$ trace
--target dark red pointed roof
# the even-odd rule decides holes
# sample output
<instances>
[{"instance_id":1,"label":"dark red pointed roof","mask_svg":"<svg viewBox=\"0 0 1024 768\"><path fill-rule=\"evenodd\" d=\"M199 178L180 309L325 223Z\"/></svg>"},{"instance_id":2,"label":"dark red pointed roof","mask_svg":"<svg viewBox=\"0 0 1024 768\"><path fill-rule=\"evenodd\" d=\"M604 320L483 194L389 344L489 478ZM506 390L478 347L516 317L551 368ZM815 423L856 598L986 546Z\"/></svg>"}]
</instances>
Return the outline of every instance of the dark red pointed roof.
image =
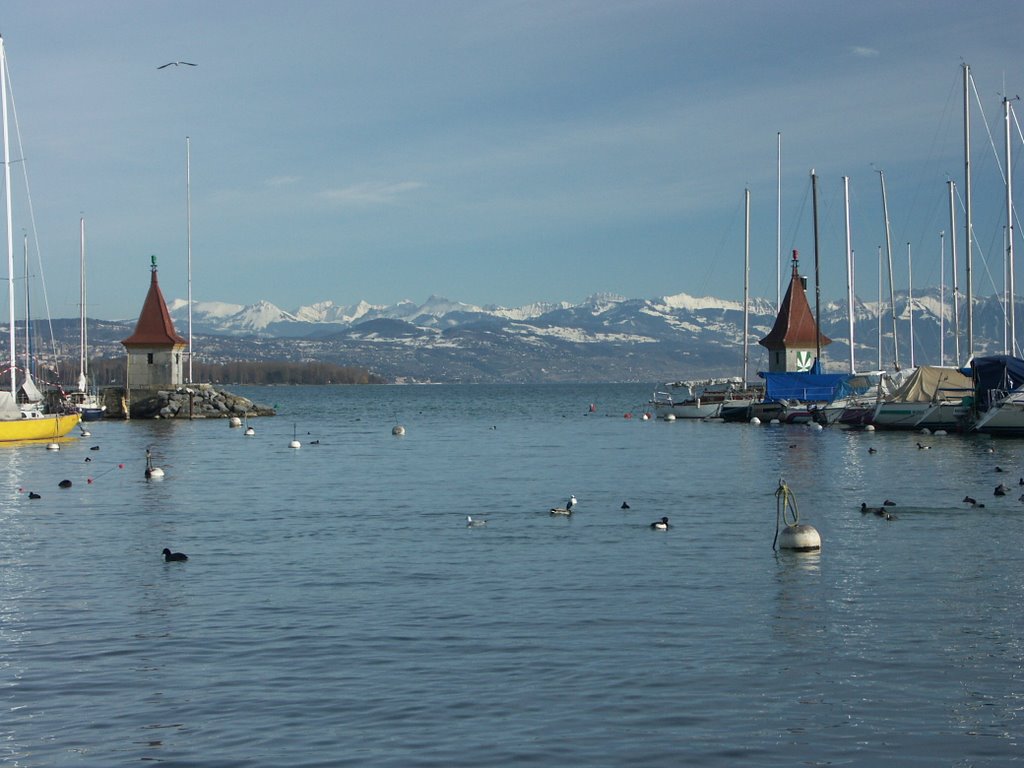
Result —
<instances>
[{"instance_id":1,"label":"dark red pointed roof","mask_svg":"<svg viewBox=\"0 0 1024 768\"><path fill-rule=\"evenodd\" d=\"M165 301L158 283L155 258L151 270L151 284L140 314L134 333L120 343L126 346L171 346L188 343L175 330Z\"/></svg>"},{"instance_id":2,"label":"dark red pointed roof","mask_svg":"<svg viewBox=\"0 0 1024 768\"><path fill-rule=\"evenodd\" d=\"M793 267L791 282L772 329L767 336L757 342L771 350L787 348L815 348L818 343L818 336L823 347L832 341L819 331L807 299L801 279L798 273L798 253L794 250Z\"/></svg>"}]
</instances>

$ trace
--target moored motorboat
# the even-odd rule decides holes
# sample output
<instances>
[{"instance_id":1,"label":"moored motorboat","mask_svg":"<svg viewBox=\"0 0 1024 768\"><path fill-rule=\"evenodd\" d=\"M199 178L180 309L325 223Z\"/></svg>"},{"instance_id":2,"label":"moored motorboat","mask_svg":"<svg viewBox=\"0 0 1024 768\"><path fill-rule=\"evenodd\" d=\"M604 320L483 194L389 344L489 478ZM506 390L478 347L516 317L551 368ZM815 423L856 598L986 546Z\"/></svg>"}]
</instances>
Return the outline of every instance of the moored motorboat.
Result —
<instances>
[{"instance_id":1,"label":"moored motorboat","mask_svg":"<svg viewBox=\"0 0 1024 768\"><path fill-rule=\"evenodd\" d=\"M680 400L667 390L655 392L649 404L653 407L656 417L664 419L670 414L676 418L693 419L713 418L718 417L723 407L735 407L749 405L763 396L763 388L756 385L744 385L739 379L713 379L703 382L681 382L672 386L685 387L686 393Z\"/></svg>"}]
</instances>

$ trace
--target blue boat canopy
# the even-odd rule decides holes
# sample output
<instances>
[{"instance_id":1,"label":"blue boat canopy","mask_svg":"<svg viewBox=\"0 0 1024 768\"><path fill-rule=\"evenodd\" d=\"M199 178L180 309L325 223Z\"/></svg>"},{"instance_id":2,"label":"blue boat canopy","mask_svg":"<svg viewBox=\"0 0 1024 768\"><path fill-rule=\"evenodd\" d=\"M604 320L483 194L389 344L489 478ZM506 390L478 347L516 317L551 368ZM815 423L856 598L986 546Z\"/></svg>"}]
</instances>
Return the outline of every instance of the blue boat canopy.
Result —
<instances>
[{"instance_id":1,"label":"blue boat canopy","mask_svg":"<svg viewBox=\"0 0 1024 768\"><path fill-rule=\"evenodd\" d=\"M758 375L765 380L765 401L794 400L809 402L830 402L835 398L837 390L849 378L849 374L837 374L794 372L759 372Z\"/></svg>"},{"instance_id":2,"label":"blue boat canopy","mask_svg":"<svg viewBox=\"0 0 1024 768\"><path fill-rule=\"evenodd\" d=\"M988 408L994 400L1024 385L1024 360L1008 355L996 355L976 358L971 361L972 376L977 402L983 410Z\"/></svg>"}]
</instances>

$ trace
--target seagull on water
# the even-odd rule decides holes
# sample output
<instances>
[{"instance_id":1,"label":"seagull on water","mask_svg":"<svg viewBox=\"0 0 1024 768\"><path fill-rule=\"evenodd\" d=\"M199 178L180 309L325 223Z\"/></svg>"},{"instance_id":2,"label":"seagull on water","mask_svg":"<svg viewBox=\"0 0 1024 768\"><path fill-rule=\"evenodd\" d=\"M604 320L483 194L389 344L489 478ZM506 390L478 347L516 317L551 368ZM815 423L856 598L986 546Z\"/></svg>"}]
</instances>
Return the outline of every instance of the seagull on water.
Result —
<instances>
[{"instance_id":1,"label":"seagull on water","mask_svg":"<svg viewBox=\"0 0 1024 768\"><path fill-rule=\"evenodd\" d=\"M483 527L488 522L484 519L478 519L474 520L471 516L467 515L467 527Z\"/></svg>"},{"instance_id":2,"label":"seagull on water","mask_svg":"<svg viewBox=\"0 0 1024 768\"><path fill-rule=\"evenodd\" d=\"M171 66L176 66L183 65L195 67L197 64L192 63L184 61L173 61L167 63L163 65L158 66L157 69L162 69Z\"/></svg>"}]
</instances>

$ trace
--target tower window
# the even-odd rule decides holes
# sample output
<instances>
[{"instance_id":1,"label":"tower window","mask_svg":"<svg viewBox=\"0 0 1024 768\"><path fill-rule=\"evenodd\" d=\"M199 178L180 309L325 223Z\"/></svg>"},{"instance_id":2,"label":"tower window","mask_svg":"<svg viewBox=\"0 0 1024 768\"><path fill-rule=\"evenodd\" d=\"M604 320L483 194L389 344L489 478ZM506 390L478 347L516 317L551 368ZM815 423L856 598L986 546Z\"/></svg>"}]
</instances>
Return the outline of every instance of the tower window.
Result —
<instances>
[{"instance_id":1,"label":"tower window","mask_svg":"<svg viewBox=\"0 0 1024 768\"><path fill-rule=\"evenodd\" d=\"M152 365L154 361L154 357L153 353L147 353L147 363Z\"/></svg>"}]
</instances>

